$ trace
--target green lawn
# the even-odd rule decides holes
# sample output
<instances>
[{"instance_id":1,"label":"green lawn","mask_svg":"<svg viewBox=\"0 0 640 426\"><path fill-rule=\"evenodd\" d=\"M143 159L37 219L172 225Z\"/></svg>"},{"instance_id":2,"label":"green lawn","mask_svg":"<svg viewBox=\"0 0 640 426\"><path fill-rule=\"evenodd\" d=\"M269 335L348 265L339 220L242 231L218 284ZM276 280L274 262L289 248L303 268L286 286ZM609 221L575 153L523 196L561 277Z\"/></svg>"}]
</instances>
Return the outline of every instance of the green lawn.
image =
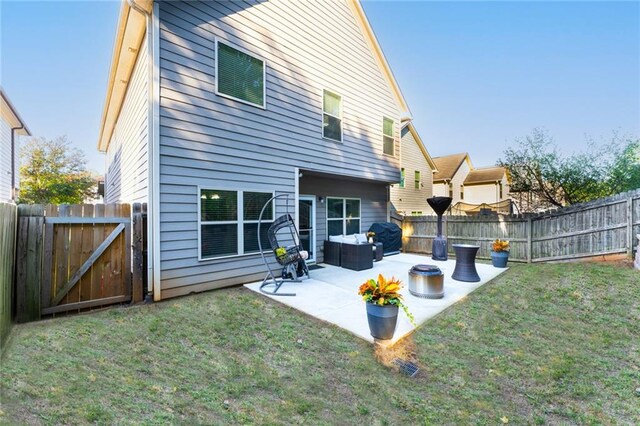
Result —
<instances>
[{"instance_id":1,"label":"green lawn","mask_svg":"<svg viewBox=\"0 0 640 426\"><path fill-rule=\"evenodd\" d=\"M626 265L586 264L513 265L511 269L420 328L402 348L413 355L421 368L418 378L410 379L379 363L373 346L341 330L241 288L225 289L145 306L138 306L15 326L12 341L2 365L2 424L170 423L199 424L243 423L274 424L544 424L640 424L640 335L640 273Z\"/></svg>"}]
</instances>

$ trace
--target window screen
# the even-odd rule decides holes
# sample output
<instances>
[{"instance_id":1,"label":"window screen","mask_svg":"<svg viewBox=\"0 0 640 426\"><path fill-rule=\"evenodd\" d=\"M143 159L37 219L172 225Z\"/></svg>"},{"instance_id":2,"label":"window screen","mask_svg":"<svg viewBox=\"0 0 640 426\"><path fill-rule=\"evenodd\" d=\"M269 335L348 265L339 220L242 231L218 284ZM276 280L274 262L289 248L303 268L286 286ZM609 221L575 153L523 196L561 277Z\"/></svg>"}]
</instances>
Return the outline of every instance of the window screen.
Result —
<instances>
[{"instance_id":1,"label":"window screen","mask_svg":"<svg viewBox=\"0 0 640 426\"><path fill-rule=\"evenodd\" d=\"M361 201L358 199L332 198L327 198L327 235L347 235L360 233L361 213Z\"/></svg>"},{"instance_id":2,"label":"window screen","mask_svg":"<svg viewBox=\"0 0 640 426\"><path fill-rule=\"evenodd\" d=\"M394 141L395 143L394 134L394 121L388 118L383 118L383 150L384 154L394 155Z\"/></svg>"},{"instance_id":3,"label":"window screen","mask_svg":"<svg viewBox=\"0 0 640 426\"><path fill-rule=\"evenodd\" d=\"M323 137L338 141L342 141L342 100L340 96L334 93L325 90L323 93Z\"/></svg>"},{"instance_id":4,"label":"window screen","mask_svg":"<svg viewBox=\"0 0 640 426\"><path fill-rule=\"evenodd\" d=\"M263 207L274 194L270 193L206 189L200 189L200 258L204 259L253 253L259 251L257 232L260 213ZM267 231L274 219L274 206L272 201L265 209L261 229L263 248L268 248Z\"/></svg>"},{"instance_id":5,"label":"window screen","mask_svg":"<svg viewBox=\"0 0 640 426\"><path fill-rule=\"evenodd\" d=\"M217 46L217 66L216 70L217 80L217 92L255 105L264 107L265 91L264 71L265 64L263 60L259 59L218 41Z\"/></svg>"}]
</instances>

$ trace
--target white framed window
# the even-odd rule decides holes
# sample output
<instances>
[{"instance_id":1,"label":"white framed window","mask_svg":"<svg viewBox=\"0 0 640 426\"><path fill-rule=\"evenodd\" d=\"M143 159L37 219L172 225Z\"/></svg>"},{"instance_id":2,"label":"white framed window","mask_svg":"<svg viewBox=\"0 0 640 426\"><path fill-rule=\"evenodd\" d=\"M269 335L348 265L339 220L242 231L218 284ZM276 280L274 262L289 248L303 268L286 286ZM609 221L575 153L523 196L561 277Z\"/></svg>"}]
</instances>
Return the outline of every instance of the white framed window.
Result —
<instances>
[{"instance_id":1,"label":"white framed window","mask_svg":"<svg viewBox=\"0 0 640 426\"><path fill-rule=\"evenodd\" d=\"M361 217L361 199L345 198L327 197L327 235L347 235L360 233Z\"/></svg>"},{"instance_id":2,"label":"white framed window","mask_svg":"<svg viewBox=\"0 0 640 426\"><path fill-rule=\"evenodd\" d=\"M413 216L421 216L423 215L422 211L412 211L411 214Z\"/></svg>"},{"instance_id":3,"label":"white framed window","mask_svg":"<svg viewBox=\"0 0 640 426\"><path fill-rule=\"evenodd\" d=\"M420 189L421 183L421 176L420 171L414 171L414 188L416 189Z\"/></svg>"},{"instance_id":4,"label":"white framed window","mask_svg":"<svg viewBox=\"0 0 640 426\"><path fill-rule=\"evenodd\" d=\"M198 187L198 224L199 260L207 260L255 253L259 253L257 234L257 228L260 211L267 201L274 196L274 192L265 192L241 190L225 190L210 188ZM265 210L261 229L262 241L267 242L267 231L274 219L274 207L273 200Z\"/></svg>"},{"instance_id":5,"label":"white framed window","mask_svg":"<svg viewBox=\"0 0 640 426\"><path fill-rule=\"evenodd\" d=\"M323 92L323 115L322 130L323 138L330 139L335 141L342 142L343 138L342 119L342 97L335 93L325 89Z\"/></svg>"},{"instance_id":6,"label":"white framed window","mask_svg":"<svg viewBox=\"0 0 640 426\"><path fill-rule=\"evenodd\" d=\"M266 61L245 50L216 39L215 47L215 86L216 94L251 105L266 108Z\"/></svg>"},{"instance_id":7,"label":"white framed window","mask_svg":"<svg viewBox=\"0 0 640 426\"><path fill-rule=\"evenodd\" d=\"M403 168L401 168L401 177L400 182L399 184L400 188L405 188L405 169Z\"/></svg>"},{"instance_id":8,"label":"white framed window","mask_svg":"<svg viewBox=\"0 0 640 426\"><path fill-rule=\"evenodd\" d=\"M394 125L394 121L386 117L383 117L383 153L387 155L394 156L395 154L395 148Z\"/></svg>"},{"instance_id":9,"label":"white framed window","mask_svg":"<svg viewBox=\"0 0 640 426\"><path fill-rule=\"evenodd\" d=\"M460 188L460 199L463 200L464 200L464 185L461 185Z\"/></svg>"}]
</instances>

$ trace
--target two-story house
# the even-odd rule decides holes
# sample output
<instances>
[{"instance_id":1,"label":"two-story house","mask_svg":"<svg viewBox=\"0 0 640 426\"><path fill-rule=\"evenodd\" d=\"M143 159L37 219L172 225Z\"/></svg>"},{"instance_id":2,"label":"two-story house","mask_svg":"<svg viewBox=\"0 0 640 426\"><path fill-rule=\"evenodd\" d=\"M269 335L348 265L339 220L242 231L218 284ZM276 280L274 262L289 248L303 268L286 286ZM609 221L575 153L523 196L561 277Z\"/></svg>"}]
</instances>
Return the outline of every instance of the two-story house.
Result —
<instances>
[{"instance_id":1,"label":"two-story house","mask_svg":"<svg viewBox=\"0 0 640 426\"><path fill-rule=\"evenodd\" d=\"M365 232L372 223L389 219L388 186L400 181L399 153L401 120L409 115L408 108L358 0L310 2L284 1L170 1L130 0L122 4L98 146L106 154L105 202L147 202L149 206L149 283L155 300L263 279L265 270L257 246L257 220L264 203L275 194L290 194L289 210L283 201L266 208L268 220L289 212L296 217L303 240L315 262L323 261L322 242L329 235Z\"/></svg>"},{"instance_id":2,"label":"two-story house","mask_svg":"<svg viewBox=\"0 0 640 426\"><path fill-rule=\"evenodd\" d=\"M19 136L31 136L31 133L4 91L0 87L0 202L15 202L18 196L19 188Z\"/></svg>"},{"instance_id":3,"label":"two-story house","mask_svg":"<svg viewBox=\"0 0 640 426\"><path fill-rule=\"evenodd\" d=\"M507 172L505 168L497 166L477 168L470 171L464 181L464 202L470 204L495 204L509 200L509 180Z\"/></svg>"},{"instance_id":4,"label":"two-story house","mask_svg":"<svg viewBox=\"0 0 640 426\"><path fill-rule=\"evenodd\" d=\"M433 177L433 196L445 196L452 197L452 206L465 199L465 195L464 186L464 182L468 174L473 168L470 157L467 153L459 153L446 156L434 157L433 160L438 170Z\"/></svg>"},{"instance_id":5,"label":"two-story house","mask_svg":"<svg viewBox=\"0 0 640 426\"><path fill-rule=\"evenodd\" d=\"M401 175L400 182L391 186L390 197L392 209L401 215L417 215L430 214L430 208L426 200L433 195L433 177L437 170L434 162L412 122L408 122L402 128L401 134L400 157Z\"/></svg>"}]
</instances>

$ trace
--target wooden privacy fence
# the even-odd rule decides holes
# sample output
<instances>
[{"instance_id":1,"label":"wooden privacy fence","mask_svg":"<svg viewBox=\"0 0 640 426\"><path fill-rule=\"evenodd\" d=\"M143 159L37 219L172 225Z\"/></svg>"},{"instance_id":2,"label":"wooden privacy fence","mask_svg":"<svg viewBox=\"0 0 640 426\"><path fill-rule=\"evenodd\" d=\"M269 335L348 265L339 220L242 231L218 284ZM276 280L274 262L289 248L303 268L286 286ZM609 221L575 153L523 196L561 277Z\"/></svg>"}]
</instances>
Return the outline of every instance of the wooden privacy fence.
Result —
<instances>
[{"instance_id":1,"label":"wooden privacy fence","mask_svg":"<svg viewBox=\"0 0 640 426\"><path fill-rule=\"evenodd\" d=\"M464 216L445 216L443 231L448 240L450 253L453 253L452 244L475 244L480 246L478 257L490 258L491 242L497 238L506 239L511 242L510 260L532 262L562 260L602 255L626 253L630 258L632 254L634 235L640 233L640 190L636 190L592 202L576 205L550 213L527 216L494 216L486 217ZM403 248L405 252L431 253L431 244L436 234L437 220L435 216L423 216L419 217L407 216L402 219L401 225L403 229Z\"/></svg>"},{"instance_id":2,"label":"wooden privacy fence","mask_svg":"<svg viewBox=\"0 0 640 426\"><path fill-rule=\"evenodd\" d=\"M17 217L17 209L14 204L0 203L0 357L5 349L11 326L11 318L13 295L13 274L15 250L15 244Z\"/></svg>"},{"instance_id":3,"label":"wooden privacy fence","mask_svg":"<svg viewBox=\"0 0 640 426\"><path fill-rule=\"evenodd\" d=\"M143 235L132 236L131 206L127 204L86 204L82 205L19 205L18 210L18 228L16 274L16 321L23 322L38 319L42 316L64 312L75 311L125 302L137 302L143 299L143 271L137 265L144 262L132 263L132 248L135 252L134 259L141 259L137 252L143 247ZM135 230L139 233L143 232L139 217L135 222ZM133 207L140 212L140 205Z\"/></svg>"}]
</instances>

